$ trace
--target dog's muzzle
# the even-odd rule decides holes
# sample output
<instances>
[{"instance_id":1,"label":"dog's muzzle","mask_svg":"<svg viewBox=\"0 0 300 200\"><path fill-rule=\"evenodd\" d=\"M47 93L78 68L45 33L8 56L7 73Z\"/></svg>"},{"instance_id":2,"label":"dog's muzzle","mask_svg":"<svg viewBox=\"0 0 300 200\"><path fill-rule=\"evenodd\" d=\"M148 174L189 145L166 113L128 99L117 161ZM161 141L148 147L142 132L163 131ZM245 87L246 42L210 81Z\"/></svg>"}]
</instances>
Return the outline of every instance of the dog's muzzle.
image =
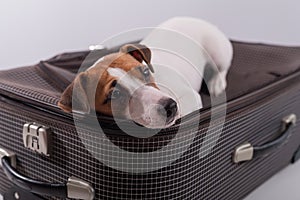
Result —
<instances>
[{"instance_id":1,"label":"dog's muzzle","mask_svg":"<svg viewBox=\"0 0 300 200\"><path fill-rule=\"evenodd\" d=\"M168 95L162 92L156 88L148 86L144 86L137 89L132 95L129 102L129 110L130 118L136 122L146 127L151 128L165 128L170 126L174 124L174 122L179 115L179 111L177 102Z\"/></svg>"}]
</instances>

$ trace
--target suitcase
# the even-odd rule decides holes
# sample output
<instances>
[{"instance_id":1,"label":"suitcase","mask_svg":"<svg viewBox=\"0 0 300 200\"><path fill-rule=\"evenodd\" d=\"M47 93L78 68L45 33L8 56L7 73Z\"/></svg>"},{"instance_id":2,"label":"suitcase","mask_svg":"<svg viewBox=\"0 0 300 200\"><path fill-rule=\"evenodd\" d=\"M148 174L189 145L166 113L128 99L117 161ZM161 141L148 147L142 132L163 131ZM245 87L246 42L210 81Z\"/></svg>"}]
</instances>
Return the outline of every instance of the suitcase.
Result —
<instances>
[{"instance_id":1,"label":"suitcase","mask_svg":"<svg viewBox=\"0 0 300 200\"><path fill-rule=\"evenodd\" d=\"M100 57L118 49L116 48L67 53L61 54L32 66L23 67L0 72L0 156L1 160L0 179L0 193L6 199L145 199L228 199L237 200L243 198L277 172L299 158L300 129L296 122L300 112L300 47L289 47L233 41L234 53L233 63L228 75L228 86L224 95L216 100L209 96L205 84L200 91L204 106L200 111L194 112L183 118L173 127L161 130L157 134L146 137L134 137L125 133L113 118L99 114L95 116L86 116L80 113L68 114L61 111L57 105L61 93L74 78L79 69L86 69ZM147 134L147 131L139 133L140 128L125 120L118 122L128 127L134 133ZM100 127L88 122L96 119Z\"/></svg>"}]
</instances>

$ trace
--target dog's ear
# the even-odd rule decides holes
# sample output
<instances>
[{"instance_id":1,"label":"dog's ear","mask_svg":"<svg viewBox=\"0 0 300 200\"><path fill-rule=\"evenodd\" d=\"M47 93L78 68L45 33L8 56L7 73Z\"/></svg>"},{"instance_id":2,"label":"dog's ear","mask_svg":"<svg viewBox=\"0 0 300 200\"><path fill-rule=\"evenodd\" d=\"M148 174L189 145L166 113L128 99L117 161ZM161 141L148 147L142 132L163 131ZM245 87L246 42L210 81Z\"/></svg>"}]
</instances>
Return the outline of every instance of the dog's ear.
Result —
<instances>
[{"instance_id":1,"label":"dog's ear","mask_svg":"<svg viewBox=\"0 0 300 200\"><path fill-rule=\"evenodd\" d=\"M89 113L90 111L90 107L86 91L85 89L87 85L87 76L86 72L81 72L74 80L65 90L62 94L62 95L58 103L58 105L63 111L68 112L72 112L72 110L74 110L81 113Z\"/></svg>"},{"instance_id":2,"label":"dog's ear","mask_svg":"<svg viewBox=\"0 0 300 200\"><path fill-rule=\"evenodd\" d=\"M127 53L134 57L137 60L142 63L144 61L148 66L152 73L154 73L154 71L153 67L150 62L151 60L151 53L150 49L146 46L141 44L126 44L120 48L120 52L125 53Z\"/></svg>"}]
</instances>

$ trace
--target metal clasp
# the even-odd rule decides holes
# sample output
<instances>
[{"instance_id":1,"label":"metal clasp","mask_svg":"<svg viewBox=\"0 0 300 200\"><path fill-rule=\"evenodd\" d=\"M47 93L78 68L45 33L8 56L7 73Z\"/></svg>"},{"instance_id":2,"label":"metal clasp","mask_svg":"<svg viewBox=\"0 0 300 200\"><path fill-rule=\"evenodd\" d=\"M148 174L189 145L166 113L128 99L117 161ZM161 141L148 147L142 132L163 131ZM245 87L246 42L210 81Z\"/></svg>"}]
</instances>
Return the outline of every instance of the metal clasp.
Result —
<instances>
[{"instance_id":1,"label":"metal clasp","mask_svg":"<svg viewBox=\"0 0 300 200\"><path fill-rule=\"evenodd\" d=\"M93 200L95 196L95 191L92 186L88 183L78 178L74 177L70 177L68 180L67 186L68 198L82 199L87 200Z\"/></svg>"},{"instance_id":2,"label":"metal clasp","mask_svg":"<svg viewBox=\"0 0 300 200\"><path fill-rule=\"evenodd\" d=\"M52 136L50 128L36 123L26 123L23 127L23 138L24 146L34 151L47 156L50 156L51 144L52 140Z\"/></svg>"},{"instance_id":3,"label":"metal clasp","mask_svg":"<svg viewBox=\"0 0 300 200\"><path fill-rule=\"evenodd\" d=\"M13 152L3 148L0 148L0 165L2 168L2 164L1 159L6 156L7 157L10 159L11 166L15 168L16 168L17 164L16 158L16 154Z\"/></svg>"},{"instance_id":4,"label":"metal clasp","mask_svg":"<svg viewBox=\"0 0 300 200\"><path fill-rule=\"evenodd\" d=\"M235 148L233 159L234 163L239 163L239 162L251 160L253 157L254 150L252 145L249 143L245 143Z\"/></svg>"},{"instance_id":5,"label":"metal clasp","mask_svg":"<svg viewBox=\"0 0 300 200\"><path fill-rule=\"evenodd\" d=\"M89 48L90 51L98 50L102 50L105 49L105 46L100 44L96 45L90 45Z\"/></svg>"},{"instance_id":6,"label":"metal clasp","mask_svg":"<svg viewBox=\"0 0 300 200\"><path fill-rule=\"evenodd\" d=\"M287 126L290 124L293 126L295 126L297 121L297 116L295 114L291 114L287 116L282 119L282 123L283 123L282 127L282 131L286 130Z\"/></svg>"}]
</instances>

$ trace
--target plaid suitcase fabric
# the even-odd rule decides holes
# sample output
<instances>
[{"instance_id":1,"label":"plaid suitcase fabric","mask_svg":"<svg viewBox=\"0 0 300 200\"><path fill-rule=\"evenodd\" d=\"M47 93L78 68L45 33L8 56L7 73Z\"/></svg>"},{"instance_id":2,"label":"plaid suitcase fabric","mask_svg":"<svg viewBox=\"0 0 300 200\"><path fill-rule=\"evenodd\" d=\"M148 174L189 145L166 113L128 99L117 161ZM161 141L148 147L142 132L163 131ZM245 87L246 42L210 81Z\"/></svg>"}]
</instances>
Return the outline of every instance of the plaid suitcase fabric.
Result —
<instances>
[{"instance_id":1,"label":"plaid suitcase fabric","mask_svg":"<svg viewBox=\"0 0 300 200\"><path fill-rule=\"evenodd\" d=\"M84 124L76 129L71 115L64 114L57 108L56 104L61 93L60 87L53 84L53 79L46 77L39 65L1 72L0 88L1 92L0 115L0 146L14 151L18 157L17 171L31 178L48 182L64 182L71 176L76 176L92 184L96 192L96 199L231 199L236 200L241 199L274 174L290 163L293 155L300 143L299 125L293 127L291 135L285 143L278 148L264 156L250 161L236 164L231 160L235 147L247 141L253 144L261 145L277 137L282 125L280 120L287 115L293 113L300 116L300 84L299 79L300 49L294 48L242 43L235 42L234 45L236 54L228 79L227 100L227 115L210 118L210 99L208 95L202 94L206 107L200 112L200 122L197 112L188 116L186 122L174 128L163 130L158 134L149 138L134 138L120 132L108 118L102 118L105 122L103 128L107 136L99 135L99 131L94 127ZM35 153L25 148L23 144L22 133L23 125L29 122L37 122L51 128L53 134L52 153L49 158ZM71 76L76 70L88 53L84 52L77 54L66 54L69 60L62 56L50 59L46 64L66 70L66 76ZM165 162L171 157L178 158L162 168L141 173L130 173L110 167L107 163L115 161L121 165L138 166L145 169L150 168L155 161ZM142 159L138 157L130 162L116 152L109 151L108 141L128 152L143 153L161 151L165 146L170 145L169 149ZM4 194L12 185L0 170L0 193ZM46 200L59 198L43 196ZM97 159L96 154L101 154L102 160ZM223 109L223 105L219 105L215 108ZM16 98L16 94L26 98ZM182 154L181 149L188 147ZM225 123L220 119L225 116Z\"/></svg>"}]
</instances>

